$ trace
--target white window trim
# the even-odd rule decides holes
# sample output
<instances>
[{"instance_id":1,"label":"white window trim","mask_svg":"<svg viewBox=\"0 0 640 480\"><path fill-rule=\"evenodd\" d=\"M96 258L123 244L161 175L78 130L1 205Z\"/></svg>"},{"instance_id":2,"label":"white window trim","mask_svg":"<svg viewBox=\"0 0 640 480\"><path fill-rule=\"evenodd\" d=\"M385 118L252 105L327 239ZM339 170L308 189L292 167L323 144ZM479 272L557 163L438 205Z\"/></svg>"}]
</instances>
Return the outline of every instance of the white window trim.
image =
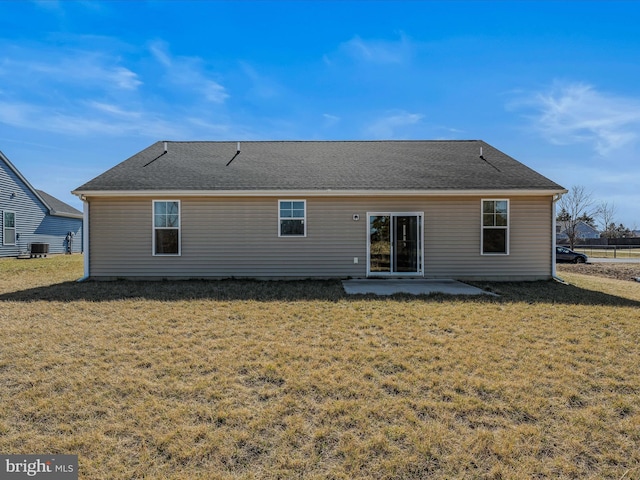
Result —
<instances>
[{"instance_id":1,"label":"white window trim","mask_svg":"<svg viewBox=\"0 0 640 480\"><path fill-rule=\"evenodd\" d=\"M167 257L174 257L181 256L181 245L182 247L181 236L182 231L181 224L182 208L180 200L172 199L164 199L160 200L152 200L152 212L151 210L152 217L152 256ZM164 203L171 202L178 202L178 224L177 228L178 232L178 252L174 254L156 253L156 237L155 233L156 229L155 224L155 204L160 202ZM159 227L159 229L175 229L176 227L167 228L163 227Z\"/></svg>"},{"instance_id":2,"label":"white window trim","mask_svg":"<svg viewBox=\"0 0 640 480\"><path fill-rule=\"evenodd\" d=\"M510 205L510 200L503 198L481 198L480 213L480 254L483 256L504 256L510 254L510 226L511 222ZM507 225L503 227L501 226L497 226L485 227L483 219L484 209L484 202L488 201L503 201L507 203ZM484 237L483 233L485 228L496 229L502 229L506 230L506 237L505 241L506 245L506 252L484 252Z\"/></svg>"},{"instance_id":3,"label":"white window trim","mask_svg":"<svg viewBox=\"0 0 640 480\"><path fill-rule=\"evenodd\" d=\"M3 210L2 217L2 231L3 245L8 246L15 246L17 241L17 236L16 221L17 217L15 211L7 210ZM12 227L5 227L5 213L13 213L14 219L14 226ZM7 243L5 234L6 228L11 228L14 232L13 239L14 237L14 243Z\"/></svg>"},{"instance_id":4,"label":"white window trim","mask_svg":"<svg viewBox=\"0 0 640 480\"><path fill-rule=\"evenodd\" d=\"M307 205L306 200L302 199L288 199L278 199L277 205L278 211L278 219L277 228L279 238L303 238L307 237ZM290 218L288 217L284 218L280 216L281 209L279 204L282 202L303 202L304 210L304 217L300 217ZM281 235L281 220L303 220L303 225L304 231L303 235Z\"/></svg>"}]
</instances>

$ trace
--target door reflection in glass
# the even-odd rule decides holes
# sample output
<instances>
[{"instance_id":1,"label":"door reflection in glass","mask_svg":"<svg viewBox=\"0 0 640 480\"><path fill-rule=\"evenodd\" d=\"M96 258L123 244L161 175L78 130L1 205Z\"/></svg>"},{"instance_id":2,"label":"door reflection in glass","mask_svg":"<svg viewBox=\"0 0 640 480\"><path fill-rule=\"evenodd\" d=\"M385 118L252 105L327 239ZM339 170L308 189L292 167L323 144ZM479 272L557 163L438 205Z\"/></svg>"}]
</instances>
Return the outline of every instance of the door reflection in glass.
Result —
<instances>
[{"instance_id":1,"label":"door reflection in glass","mask_svg":"<svg viewBox=\"0 0 640 480\"><path fill-rule=\"evenodd\" d=\"M369 259L370 273L418 273L420 269L420 217L416 215L378 215L370 217L369 231L370 239L370 255Z\"/></svg>"}]
</instances>

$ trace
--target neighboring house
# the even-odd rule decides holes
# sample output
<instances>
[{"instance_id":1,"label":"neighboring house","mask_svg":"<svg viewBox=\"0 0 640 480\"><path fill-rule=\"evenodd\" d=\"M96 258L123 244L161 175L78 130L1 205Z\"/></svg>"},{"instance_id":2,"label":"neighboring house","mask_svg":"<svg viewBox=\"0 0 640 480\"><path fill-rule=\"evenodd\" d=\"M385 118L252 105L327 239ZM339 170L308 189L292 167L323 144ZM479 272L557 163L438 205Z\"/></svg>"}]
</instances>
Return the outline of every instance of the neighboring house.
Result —
<instances>
[{"instance_id":1,"label":"neighboring house","mask_svg":"<svg viewBox=\"0 0 640 480\"><path fill-rule=\"evenodd\" d=\"M576 241L588 239L596 239L601 237L600 231L583 221L579 221L576 225ZM556 225L556 241L559 243L565 243L569 242L569 236L567 233L569 226L568 222L558 221Z\"/></svg>"},{"instance_id":2,"label":"neighboring house","mask_svg":"<svg viewBox=\"0 0 640 480\"><path fill-rule=\"evenodd\" d=\"M5 155L0 152L0 211L2 228L0 232L0 257L9 257L29 253L32 243L48 244L48 253L69 253L69 248L74 254L82 251L82 229L83 217L82 212L40 190L34 189L26 179L8 159Z\"/></svg>"},{"instance_id":3,"label":"neighboring house","mask_svg":"<svg viewBox=\"0 0 640 480\"><path fill-rule=\"evenodd\" d=\"M418 277L472 279L547 279L554 275L555 201L567 190L484 142L478 141L256 141L244 142L158 142L73 191L85 202L85 276L98 279L131 278L225 278L229 277L274 278Z\"/></svg>"}]
</instances>

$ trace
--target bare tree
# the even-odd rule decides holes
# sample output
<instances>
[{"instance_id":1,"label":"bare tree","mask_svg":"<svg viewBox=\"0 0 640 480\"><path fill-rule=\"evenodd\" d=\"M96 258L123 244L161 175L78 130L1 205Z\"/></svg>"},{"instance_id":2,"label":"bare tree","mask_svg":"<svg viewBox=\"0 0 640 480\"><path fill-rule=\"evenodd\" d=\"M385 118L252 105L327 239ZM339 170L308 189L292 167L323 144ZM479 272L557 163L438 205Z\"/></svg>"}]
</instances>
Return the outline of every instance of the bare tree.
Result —
<instances>
[{"instance_id":1,"label":"bare tree","mask_svg":"<svg viewBox=\"0 0 640 480\"><path fill-rule=\"evenodd\" d=\"M601 226L601 230L602 234L605 238L613 238L615 234L615 221L616 209L615 204L602 201L597 208L595 215L599 220Z\"/></svg>"},{"instance_id":2,"label":"bare tree","mask_svg":"<svg viewBox=\"0 0 640 480\"><path fill-rule=\"evenodd\" d=\"M564 230L568 237L569 243L572 250L575 246L576 242L579 238L579 233L577 226L583 216L591 216L594 214L592 194L586 190L584 186L572 186L568 193L564 194L558 203L562 214L563 225L566 226Z\"/></svg>"}]
</instances>

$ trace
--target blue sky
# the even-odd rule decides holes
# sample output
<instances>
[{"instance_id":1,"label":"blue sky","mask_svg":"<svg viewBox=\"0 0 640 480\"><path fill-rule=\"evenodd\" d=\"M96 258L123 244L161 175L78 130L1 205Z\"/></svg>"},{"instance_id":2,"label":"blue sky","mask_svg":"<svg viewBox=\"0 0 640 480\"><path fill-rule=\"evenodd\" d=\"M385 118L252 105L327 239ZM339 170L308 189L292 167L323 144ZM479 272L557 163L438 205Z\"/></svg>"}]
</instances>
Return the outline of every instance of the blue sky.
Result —
<instances>
[{"instance_id":1,"label":"blue sky","mask_svg":"<svg viewBox=\"0 0 640 480\"><path fill-rule=\"evenodd\" d=\"M616 221L640 229L640 34L640 2L408 1L238 2L178 1L0 1L0 148L33 185L77 207L82 205L68 192L158 140L482 139L566 187L583 185L597 201L616 205Z\"/></svg>"}]
</instances>

